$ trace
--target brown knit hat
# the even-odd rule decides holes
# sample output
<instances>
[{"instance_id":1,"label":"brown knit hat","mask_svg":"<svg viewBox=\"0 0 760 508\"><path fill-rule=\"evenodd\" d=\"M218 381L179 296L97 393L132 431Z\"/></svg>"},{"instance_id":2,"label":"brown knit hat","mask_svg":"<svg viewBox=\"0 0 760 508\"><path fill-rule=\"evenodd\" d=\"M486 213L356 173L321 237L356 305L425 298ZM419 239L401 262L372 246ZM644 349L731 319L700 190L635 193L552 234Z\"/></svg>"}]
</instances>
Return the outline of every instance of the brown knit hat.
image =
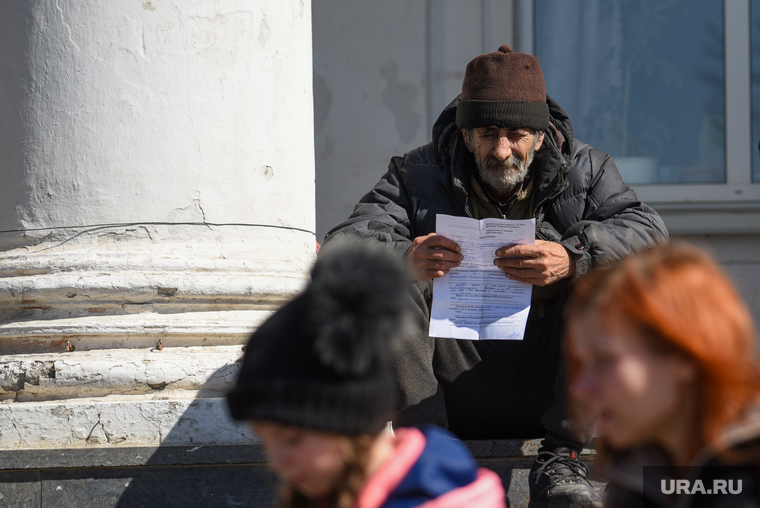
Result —
<instances>
[{"instance_id":1,"label":"brown knit hat","mask_svg":"<svg viewBox=\"0 0 760 508\"><path fill-rule=\"evenodd\" d=\"M547 105L544 78L538 60L535 56L523 53L514 53L509 45L503 45L495 52L477 56L467 66L462 86L462 93L457 108L456 120L458 128L474 128L495 125L508 128L530 128L536 130L546 130L549 125L549 111Z\"/></svg>"}]
</instances>

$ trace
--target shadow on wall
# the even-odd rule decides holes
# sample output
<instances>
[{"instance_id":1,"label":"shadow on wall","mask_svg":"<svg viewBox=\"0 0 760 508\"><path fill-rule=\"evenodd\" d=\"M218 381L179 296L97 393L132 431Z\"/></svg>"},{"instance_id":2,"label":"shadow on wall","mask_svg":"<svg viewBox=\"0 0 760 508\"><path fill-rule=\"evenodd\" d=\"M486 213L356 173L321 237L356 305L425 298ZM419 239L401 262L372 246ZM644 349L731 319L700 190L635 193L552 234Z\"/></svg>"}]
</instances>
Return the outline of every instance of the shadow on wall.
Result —
<instances>
[{"instance_id":1,"label":"shadow on wall","mask_svg":"<svg viewBox=\"0 0 760 508\"><path fill-rule=\"evenodd\" d=\"M119 473L123 475L122 489L113 506L122 508L163 506L161 507L252 507L275 506L278 492L278 478L267 468L265 453L245 425L233 421L229 416L226 400L216 392L201 391L147 461L141 467L117 468L104 475L115 479ZM222 375L222 368L211 377ZM209 427L204 429L204 420Z\"/></svg>"},{"instance_id":2,"label":"shadow on wall","mask_svg":"<svg viewBox=\"0 0 760 508\"><path fill-rule=\"evenodd\" d=\"M263 447L255 441L244 424L237 424L229 418L225 399L219 397L218 392L200 392L157 448L113 448L104 450L109 459L106 466L52 469L35 472L42 478L16 480L30 483L39 481L42 500L38 503L42 508L59 507L135 508L140 507L270 507L278 505L279 480L268 468ZM501 477L511 507L527 508L529 498L528 475L540 441L527 439L469 441L465 443L480 465L496 472ZM603 483L594 484L601 491Z\"/></svg>"},{"instance_id":3,"label":"shadow on wall","mask_svg":"<svg viewBox=\"0 0 760 508\"><path fill-rule=\"evenodd\" d=\"M147 421L160 422L169 418L165 425L173 427L159 430L163 437L159 446L100 446L85 448L17 451L0 455L0 462L6 469L0 471L0 506L38 506L42 508L81 507L251 507L274 506L278 496L278 478L267 469L264 450L245 425L231 420L225 400L216 386L216 390L202 389L194 400L165 400L166 404L147 405L140 408L140 416ZM212 378L224 377L228 365L214 372ZM156 400L162 396L158 388Z\"/></svg>"},{"instance_id":4,"label":"shadow on wall","mask_svg":"<svg viewBox=\"0 0 760 508\"><path fill-rule=\"evenodd\" d=\"M217 393L201 390L157 448L146 449L150 457L119 467L105 467L94 469L59 470L50 485L68 481L79 485L57 491L49 490L52 498L41 506L113 507L124 508L153 507L277 507L279 480L267 467L263 446L257 443L244 424L238 424L229 418L225 399ZM528 503L527 476L532 459L524 460L522 448L538 445L525 440L471 441L466 444L480 464L498 472L509 494L511 506L524 507ZM203 429L204 420L217 429ZM132 448L132 456L141 450ZM220 436L214 443L211 436Z\"/></svg>"},{"instance_id":5,"label":"shadow on wall","mask_svg":"<svg viewBox=\"0 0 760 508\"><path fill-rule=\"evenodd\" d=\"M421 123L421 116L412 109L418 94L418 86L411 82L398 80L398 64L390 63L380 68L380 74L387 82L386 86L382 93L383 102L388 109L394 115L396 128L401 140L408 143L414 138Z\"/></svg>"},{"instance_id":6,"label":"shadow on wall","mask_svg":"<svg viewBox=\"0 0 760 508\"><path fill-rule=\"evenodd\" d=\"M147 405L139 409L140 417L147 421L160 422L162 417L168 418L163 438L159 446L120 446L116 445L72 448L17 450L0 450L0 506L36 506L42 508L76 507L81 508L144 507L251 507L274 506L278 496L278 479L267 468L264 450L244 424L238 424L230 419L226 403L218 391L200 391L195 400L165 400L166 404Z\"/></svg>"}]
</instances>

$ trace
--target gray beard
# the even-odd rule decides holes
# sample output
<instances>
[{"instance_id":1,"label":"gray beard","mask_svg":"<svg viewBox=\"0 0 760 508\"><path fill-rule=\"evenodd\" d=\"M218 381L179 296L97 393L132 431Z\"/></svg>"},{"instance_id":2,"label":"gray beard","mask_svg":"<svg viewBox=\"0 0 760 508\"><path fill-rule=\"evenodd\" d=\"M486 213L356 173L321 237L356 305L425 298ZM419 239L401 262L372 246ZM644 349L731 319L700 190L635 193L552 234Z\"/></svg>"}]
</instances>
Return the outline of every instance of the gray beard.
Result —
<instances>
[{"instance_id":1,"label":"gray beard","mask_svg":"<svg viewBox=\"0 0 760 508\"><path fill-rule=\"evenodd\" d=\"M475 159L479 174L483 182L494 192L498 194L509 192L513 192L525 179L527 175L535 154L535 149L532 147L525 160L523 160L511 154L505 161L500 161L491 155L487 156L482 165L479 161L479 158L476 153Z\"/></svg>"}]
</instances>

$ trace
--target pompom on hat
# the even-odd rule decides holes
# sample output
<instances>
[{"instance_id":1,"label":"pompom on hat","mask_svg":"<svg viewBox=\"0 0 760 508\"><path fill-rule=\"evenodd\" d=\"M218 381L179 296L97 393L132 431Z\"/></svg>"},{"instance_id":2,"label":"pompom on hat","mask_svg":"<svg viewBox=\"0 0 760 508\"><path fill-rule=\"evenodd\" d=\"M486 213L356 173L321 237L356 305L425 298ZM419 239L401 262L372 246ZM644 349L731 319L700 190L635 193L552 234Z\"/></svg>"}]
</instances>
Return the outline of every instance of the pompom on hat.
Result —
<instances>
[{"instance_id":1,"label":"pompom on hat","mask_svg":"<svg viewBox=\"0 0 760 508\"><path fill-rule=\"evenodd\" d=\"M494 125L507 128L530 128L536 130L546 130L549 126L549 110L547 104L544 77L538 60L535 56L523 53L514 53L509 45L502 45L498 51L477 56L467 66L462 86L462 91L456 114L457 127L464 128L488 127Z\"/></svg>"},{"instance_id":2,"label":"pompom on hat","mask_svg":"<svg viewBox=\"0 0 760 508\"><path fill-rule=\"evenodd\" d=\"M253 333L248 343L236 385L227 397L232 417L239 420L263 420L333 432L349 436L379 432L393 416L396 405L397 385L390 365L389 354L392 340L403 332L406 316L406 289L408 278L405 267L399 259L366 242L342 240L324 247L311 273L312 281L304 291L277 311Z\"/></svg>"}]
</instances>

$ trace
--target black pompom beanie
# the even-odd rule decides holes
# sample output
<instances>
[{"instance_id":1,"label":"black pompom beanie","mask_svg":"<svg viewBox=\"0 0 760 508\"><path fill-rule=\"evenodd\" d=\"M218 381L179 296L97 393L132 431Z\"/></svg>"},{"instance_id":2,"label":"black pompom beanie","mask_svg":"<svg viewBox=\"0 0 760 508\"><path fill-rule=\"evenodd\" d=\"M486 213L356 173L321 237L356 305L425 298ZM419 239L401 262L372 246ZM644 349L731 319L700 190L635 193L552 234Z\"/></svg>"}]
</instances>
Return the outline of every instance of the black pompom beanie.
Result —
<instances>
[{"instance_id":1,"label":"black pompom beanie","mask_svg":"<svg viewBox=\"0 0 760 508\"><path fill-rule=\"evenodd\" d=\"M389 361L390 342L402 332L405 316L406 270L399 259L365 242L345 240L324 247L312 271L312 281L303 292L276 312L253 333L248 343L236 385L227 397L232 417L239 420L263 420L327 431L350 436L379 432L395 414L397 387Z\"/></svg>"},{"instance_id":2,"label":"black pompom beanie","mask_svg":"<svg viewBox=\"0 0 760 508\"><path fill-rule=\"evenodd\" d=\"M514 53L509 45L502 45L498 51L477 56L467 66L462 86L461 97L457 107L456 121L459 128L467 128L488 127L494 125L507 128L529 128L539 131L548 129L550 116L547 104L544 77L538 60L535 56L523 53Z\"/></svg>"}]
</instances>

